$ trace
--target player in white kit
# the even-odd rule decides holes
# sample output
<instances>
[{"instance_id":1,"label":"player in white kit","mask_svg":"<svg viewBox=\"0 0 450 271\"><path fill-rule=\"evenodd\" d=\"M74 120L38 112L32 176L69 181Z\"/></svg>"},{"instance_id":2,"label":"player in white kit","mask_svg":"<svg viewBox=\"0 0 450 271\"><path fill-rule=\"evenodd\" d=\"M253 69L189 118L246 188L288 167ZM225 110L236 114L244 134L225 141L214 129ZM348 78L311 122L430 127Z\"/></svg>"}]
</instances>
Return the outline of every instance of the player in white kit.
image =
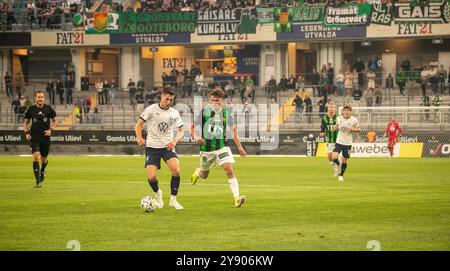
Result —
<instances>
[{"instance_id":1,"label":"player in white kit","mask_svg":"<svg viewBox=\"0 0 450 271\"><path fill-rule=\"evenodd\" d=\"M176 199L180 182L180 166L175 147L178 142L183 136L183 124L179 112L171 106L175 97L175 93L168 88L164 88L162 92L160 102L147 107L140 116L135 127L135 131L137 139L139 145L146 145L146 158L145 165L147 172L149 184L154 192L159 208L162 208L164 204L162 196L162 190L159 188L157 178L157 170L160 169L161 158L165 161L172 175L171 182L171 195L169 203L169 207L179 210L184 208ZM145 141L142 135L142 131L145 123L147 123L147 137ZM177 135L173 138L173 129L177 127Z\"/></svg>"},{"instance_id":2,"label":"player in white kit","mask_svg":"<svg viewBox=\"0 0 450 271\"><path fill-rule=\"evenodd\" d=\"M356 118L351 115L352 111L351 106L347 105L343 107L343 114L337 118L336 124L336 128L339 132L337 136L336 143L332 154L332 158L335 164L341 167L340 173L338 177L338 181L344 181L343 177L347 167L347 161L350 157L350 152L353 141L353 137L352 133L360 132L359 122ZM341 166L338 158L341 152L343 157Z\"/></svg>"}]
</instances>

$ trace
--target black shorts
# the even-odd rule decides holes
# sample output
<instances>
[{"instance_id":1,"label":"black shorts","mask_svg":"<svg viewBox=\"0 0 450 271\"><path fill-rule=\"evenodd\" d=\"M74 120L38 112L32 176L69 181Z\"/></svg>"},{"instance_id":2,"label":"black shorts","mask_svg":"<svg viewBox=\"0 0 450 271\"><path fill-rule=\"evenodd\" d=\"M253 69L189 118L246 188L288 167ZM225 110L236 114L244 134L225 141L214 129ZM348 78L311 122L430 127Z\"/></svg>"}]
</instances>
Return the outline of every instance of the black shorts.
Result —
<instances>
[{"instance_id":1,"label":"black shorts","mask_svg":"<svg viewBox=\"0 0 450 271\"><path fill-rule=\"evenodd\" d=\"M343 145L336 143L335 144L333 152L340 153L342 152L342 156L347 159L350 158L350 154L351 146Z\"/></svg>"},{"instance_id":2,"label":"black shorts","mask_svg":"<svg viewBox=\"0 0 450 271\"><path fill-rule=\"evenodd\" d=\"M161 157L166 163L169 159L174 158L178 158L177 154L175 150L176 149L170 150L166 148L156 148L146 147L146 153L145 168L149 165L153 165L160 169L161 165Z\"/></svg>"},{"instance_id":3,"label":"black shorts","mask_svg":"<svg viewBox=\"0 0 450 271\"><path fill-rule=\"evenodd\" d=\"M42 157L47 157L49 153L50 147L50 142L36 141L31 140L30 145L32 154L39 151Z\"/></svg>"}]
</instances>

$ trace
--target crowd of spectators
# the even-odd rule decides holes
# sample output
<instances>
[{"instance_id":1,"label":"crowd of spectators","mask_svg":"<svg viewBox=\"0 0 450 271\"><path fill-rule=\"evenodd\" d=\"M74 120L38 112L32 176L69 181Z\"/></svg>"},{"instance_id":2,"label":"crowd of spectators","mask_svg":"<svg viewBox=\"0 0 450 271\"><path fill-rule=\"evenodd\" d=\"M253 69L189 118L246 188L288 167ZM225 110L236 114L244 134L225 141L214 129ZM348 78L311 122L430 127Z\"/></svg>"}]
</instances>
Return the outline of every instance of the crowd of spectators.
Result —
<instances>
[{"instance_id":1,"label":"crowd of spectators","mask_svg":"<svg viewBox=\"0 0 450 271\"><path fill-rule=\"evenodd\" d=\"M14 4L14 0L0 0L0 31L13 30L14 25L19 24L22 30L35 29L63 29L70 30L70 23L74 15L78 13L82 14L91 10L96 1L92 0L73 1L65 0L28 0L26 6L20 7ZM111 0L107 1L103 1L95 11L110 12L172 12L193 11L205 9L226 8L247 8L252 9L259 6L266 7L279 7L323 3L327 5L332 6L353 2L367 2L364 0L260 0L150 0L124 1ZM392 1L383 0L384 3Z\"/></svg>"}]
</instances>

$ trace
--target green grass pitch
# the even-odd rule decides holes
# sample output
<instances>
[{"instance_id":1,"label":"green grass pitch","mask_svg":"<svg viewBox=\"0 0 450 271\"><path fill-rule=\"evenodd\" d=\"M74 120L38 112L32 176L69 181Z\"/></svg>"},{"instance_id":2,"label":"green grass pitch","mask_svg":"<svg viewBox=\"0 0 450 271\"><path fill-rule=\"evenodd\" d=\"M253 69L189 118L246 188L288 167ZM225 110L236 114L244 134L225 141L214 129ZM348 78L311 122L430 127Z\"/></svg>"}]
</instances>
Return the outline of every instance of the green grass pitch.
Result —
<instances>
[{"instance_id":1,"label":"green grass pitch","mask_svg":"<svg viewBox=\"0 0 450 271\"><path fill-rule=\"evenodd\" d=\"M152 213L144 213L139 206L140 199L150 193L143 165L145 158L129 156L115 157L51 156L46 179L41 189L34 189L31 157L0 156L0 250L66 250L68 240L78 240L82 250L360 250L368 250L367 243L372 240L380 241L381 250L450 250L450 164L448 159L350 159L344 183L339 184L325 158L259 157L238 158L235 167L241 192L248 200L242 209L234 208L232 196L222 168L213 168L208 180L201 180L193 187L188 179L198 164L198 157L182 156L181 163L182 181L178 198L186 210L178 211L167 207L170 191L170 177L165 166L159 173L160 186L164 192L165 207Z\"/></svg>"}]
</instances>

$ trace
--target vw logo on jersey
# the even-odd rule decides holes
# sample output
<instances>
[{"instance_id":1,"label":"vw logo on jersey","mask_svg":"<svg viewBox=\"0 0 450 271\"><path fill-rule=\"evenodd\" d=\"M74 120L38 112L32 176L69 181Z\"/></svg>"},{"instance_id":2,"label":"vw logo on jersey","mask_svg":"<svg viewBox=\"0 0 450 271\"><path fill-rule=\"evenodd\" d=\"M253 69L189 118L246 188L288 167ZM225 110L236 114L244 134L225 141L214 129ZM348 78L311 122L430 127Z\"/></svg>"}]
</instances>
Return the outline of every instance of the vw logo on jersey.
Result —
<instances>
[{"instance_id":1,"label":"vw logo on jersey","mask_svg":"<svg viewBox=\"0 0 450 271\"><path fill-rule=\"evenodd\" d=\"M157 127L158 127L158 131L162 133L166 133L169 129L169 125L165 122L160 122L162 123L159 123Z\"/></svg>"}]
</instances>

